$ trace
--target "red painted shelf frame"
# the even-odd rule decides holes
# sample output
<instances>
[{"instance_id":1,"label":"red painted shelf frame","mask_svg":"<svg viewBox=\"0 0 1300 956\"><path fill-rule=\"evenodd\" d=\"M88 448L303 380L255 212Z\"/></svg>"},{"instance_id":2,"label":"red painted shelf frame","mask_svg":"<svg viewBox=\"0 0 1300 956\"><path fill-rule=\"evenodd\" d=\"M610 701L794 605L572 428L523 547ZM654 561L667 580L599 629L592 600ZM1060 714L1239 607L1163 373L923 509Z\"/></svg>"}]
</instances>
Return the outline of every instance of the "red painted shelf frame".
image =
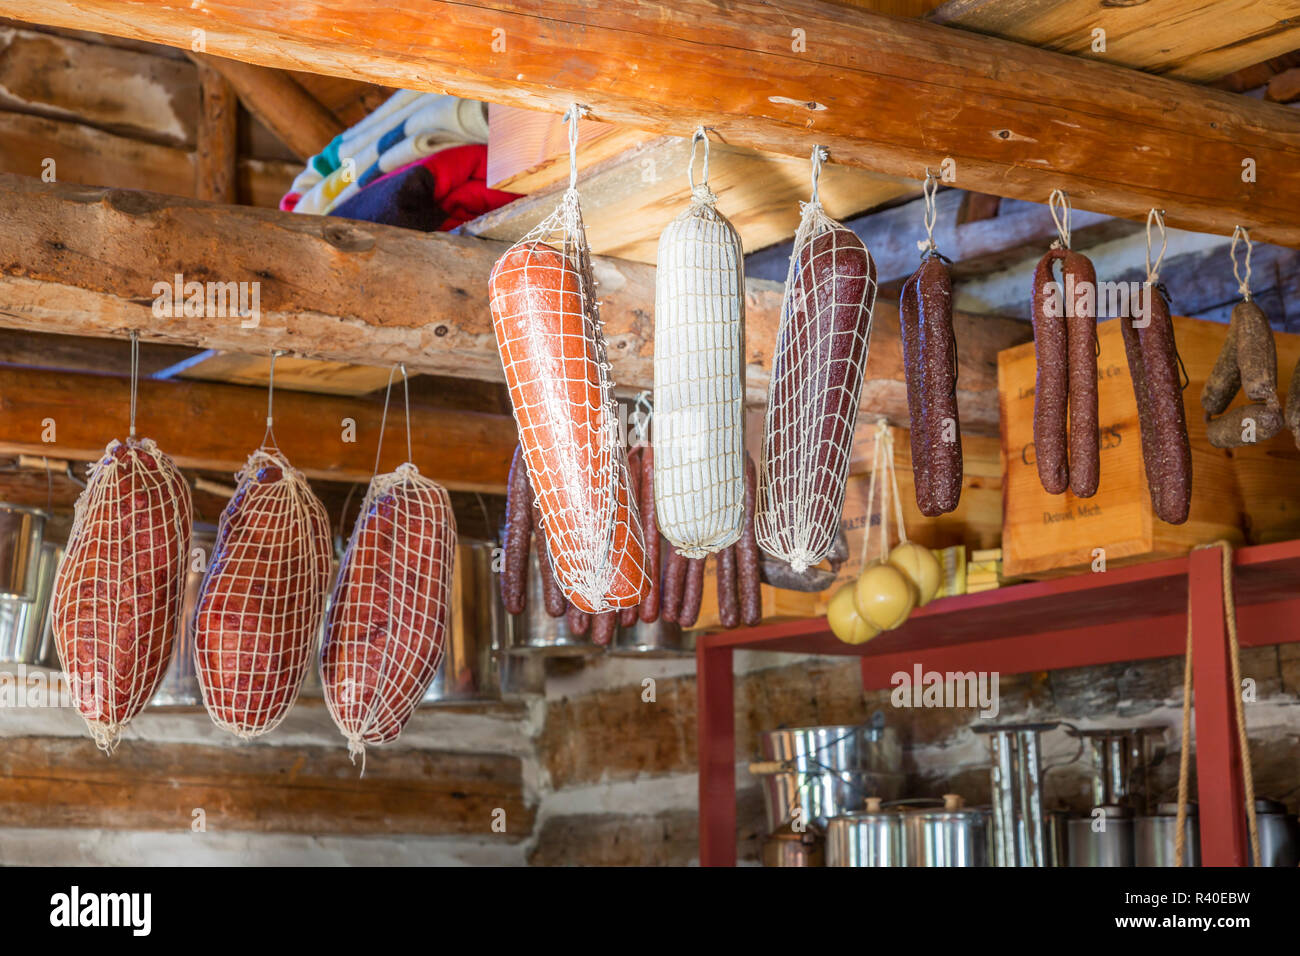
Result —
<instances>
[{"instance_id":1,"label":"red painted shelf frame","mask_svg":"<svg viewBox=\"0 0 1300 956\"><path fill-rule=\"evenodd\" d=\"M1219 549L1202 549L1178 558L937 600L914 613L903 627L856 646L838 642L821 617L703 635L697 642L697 661L700 864L736 864L735 749L733 651L739 649L860 657L864 689L888 688L891 674L921 665L924 670L1019 673L1184 655L1187 641L1189 588L1194 664L1195 736L1202 860L1206 866L1245 866L1247 845L1244 803L1223 590L1222 555ZM1300 641L1300 540L1240 548L1232 556L1239 645L1253 647Z\"/></svg>"}]
</instances>

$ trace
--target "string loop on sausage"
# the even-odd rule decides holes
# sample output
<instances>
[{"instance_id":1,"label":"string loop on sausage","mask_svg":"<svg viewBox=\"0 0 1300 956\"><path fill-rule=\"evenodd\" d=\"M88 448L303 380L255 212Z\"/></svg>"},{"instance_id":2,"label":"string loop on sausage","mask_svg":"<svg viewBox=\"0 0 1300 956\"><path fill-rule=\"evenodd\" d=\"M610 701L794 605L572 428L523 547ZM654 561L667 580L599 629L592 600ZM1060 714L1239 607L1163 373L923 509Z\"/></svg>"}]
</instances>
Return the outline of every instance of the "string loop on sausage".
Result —
<instances>
[{"instance_id":1,"label":"string loop on sausage","mask_svg":"<svg viewBox=\"0 0 1300 956\"><path fill-rule=\"evenodd\" d=\"M1232 243L1230 249L1230 256L1233 266L1234 276L1238 283L1238 288L1240 293L1246 301L1251 301L1250 283L1251 273L1251 255L1253 246L1248 230L1244 227L1237 225L1232 236ZM1243 240L1245 244L1244 269L1244 277L1238 262L1237 253L1238 243Z\"/></svg>"}]
</instances>

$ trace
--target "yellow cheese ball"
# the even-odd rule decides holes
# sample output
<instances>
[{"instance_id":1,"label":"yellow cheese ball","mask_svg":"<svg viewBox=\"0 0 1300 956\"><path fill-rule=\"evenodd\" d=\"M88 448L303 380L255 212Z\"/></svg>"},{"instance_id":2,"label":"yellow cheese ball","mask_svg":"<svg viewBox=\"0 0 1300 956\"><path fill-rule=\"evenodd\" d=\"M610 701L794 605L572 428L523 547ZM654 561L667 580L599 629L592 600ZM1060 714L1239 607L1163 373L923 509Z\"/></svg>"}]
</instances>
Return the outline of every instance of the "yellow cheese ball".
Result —
<instances>
[{"instance_id":1,"label":"yellow cheese ball","mask_svg":"<svg viewBox=\"0 0 1300 956\"><path fill-rule=\"evenodd\" d=\"M881 633L879 629L869 624L858 615L854 602L855 583L848 583L841 587L833 596L828 606L827 617L831 630L840 641L849 644L861 644Z\"/></svg>"},{"instance_id":2,"label":"yellow cheese ball","mask_svg":"<svg viewBox=\"0 0 1300 956\"><path fill-rule=\"evenodd\" d=\"M931 550L914 542L904 542L895 547L889 557L889 563L900 570L913 584L917 591L917 605L922 607L929 603L937 593L942 581L942 569L940 563Z\"/></svg>"},{"instance_id":3,"label":"yellow cheese ball","mask_svg":"<svg viewBox=\"0 0 1300 956\"><path fill-rule=\"evenodd\" d=\"M854 603L860 617L870 625L885 630L895 629L905 621L915 605L917 596L915 587L906 575L890 564L873 563L863 570L855 586Z\"/></svg>"}]
</instances>

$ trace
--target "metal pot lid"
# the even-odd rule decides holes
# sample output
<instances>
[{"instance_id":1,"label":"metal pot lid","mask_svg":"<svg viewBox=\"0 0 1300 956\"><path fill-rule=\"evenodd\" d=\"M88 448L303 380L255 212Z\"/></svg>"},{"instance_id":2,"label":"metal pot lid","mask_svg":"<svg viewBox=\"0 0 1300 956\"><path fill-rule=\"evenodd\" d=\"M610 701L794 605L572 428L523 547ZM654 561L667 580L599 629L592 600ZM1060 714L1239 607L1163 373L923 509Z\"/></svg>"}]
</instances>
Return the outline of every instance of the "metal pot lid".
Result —
<instances>
[{"instance_id":1,"label":"metal pot lid","mask_svg":"<svg viewBox=\"0 0 1300 956\"><path fill-rule=\"evenodd\" d=\"M1125 819L1134 817L1134 812L1131 807L1119 805L1103 805L1093 808L1083 819L1089 818L1099 810L1103 811L1103 816L1108 819Z\"/></svg>"},{"instance_id":2,"label":"metal pot lid","mask_svg":"<svg viewBox=\"0 0 1300 956\"><path fill-rule=\"evenodd\" d=\"M1156 815L1161 816L1177 816L1178 803L1176 802L1163 802L1157 805ZM1193 817L1197 815L1198 811L1196 802L1189 801L1186 810L1188 817Z\"/></svg>"}]
</instances>

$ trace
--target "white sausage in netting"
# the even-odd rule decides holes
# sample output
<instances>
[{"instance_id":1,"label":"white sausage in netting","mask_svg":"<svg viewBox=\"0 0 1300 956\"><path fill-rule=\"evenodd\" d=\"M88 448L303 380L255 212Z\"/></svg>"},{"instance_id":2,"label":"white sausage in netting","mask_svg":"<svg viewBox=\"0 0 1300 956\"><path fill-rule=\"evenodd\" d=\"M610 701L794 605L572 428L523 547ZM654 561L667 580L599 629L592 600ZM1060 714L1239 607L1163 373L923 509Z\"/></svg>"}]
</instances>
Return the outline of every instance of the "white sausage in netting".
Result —
<instances>
[{"instance_id":1,"label":"white sausage in netting","mask_svg":"<svg viewBox=\"0 0 1300 956\"><path fill-rule=\"evenodd\" d=\"M875 264L857 235L828 217L815 198L805 205L791 258L773 364L760 465L756 537L763 550L801 572L824 559L834 543L841 518L855 425L867 356L876 285Z\"/></svg>"},{"instance_id":2,"label":"white sausage in netting","mask_svg":"<svg viewBox=\"0 0 1300 956\"><path fill-rule=\"evenodd\" d=\"M740 536L744 522L745 469L744 432L744 283L742 243L732 224L715 209L713 194L704 186L696 187L690 207L666 226L658 245L654 342L654 385L655 503L660 532L687 557L698 558L731 546Z\"/></svg>"},{"instance_id":3,"label":"white sausage in netting","mask_svg":"<svg viewBox=\"0 0 1300 956\"><path fill-rule=\"evenodd\" d=\"M205 707L215 724L246 740L273 729L292 707L311 662L329 585L330 535L327 514L305 479L275 448L256 450L237 477L237 491L220 518L216 543L201 587L193 624L196 670Z\"/></svg>"},{"instance_id":4,"label":"white sausage in netting","mask_svg":"<svg viewBox=\"0 0 1300 956\"><path fill-rule=\"evenodd\" d=\"M182 476L151 439L110 443L104 456L90 468L87 486L76 502L74 522L55 580L52 602L53 633L71 696L98 746L109 754L115 749L123 726L140 711L153 695L172 658L184 591L185 565L192 529L191 495Z\"/></svg>"},{"instance_id":5,"label":"white sausage in netting","mask_svg":"<svg viewBox=\"0 0 1300 956\"><path fill-rule=\"evenodd\" d=\"M364 753L365 745L389 743L397 738L436 675L442 657L449 610L457 533L447 490L421 475L409 461L395 471L372 478L344 555L328 612L321 664L325 701L335 722L348 741L350 754Z\"/></svg>"}]
</instances>

